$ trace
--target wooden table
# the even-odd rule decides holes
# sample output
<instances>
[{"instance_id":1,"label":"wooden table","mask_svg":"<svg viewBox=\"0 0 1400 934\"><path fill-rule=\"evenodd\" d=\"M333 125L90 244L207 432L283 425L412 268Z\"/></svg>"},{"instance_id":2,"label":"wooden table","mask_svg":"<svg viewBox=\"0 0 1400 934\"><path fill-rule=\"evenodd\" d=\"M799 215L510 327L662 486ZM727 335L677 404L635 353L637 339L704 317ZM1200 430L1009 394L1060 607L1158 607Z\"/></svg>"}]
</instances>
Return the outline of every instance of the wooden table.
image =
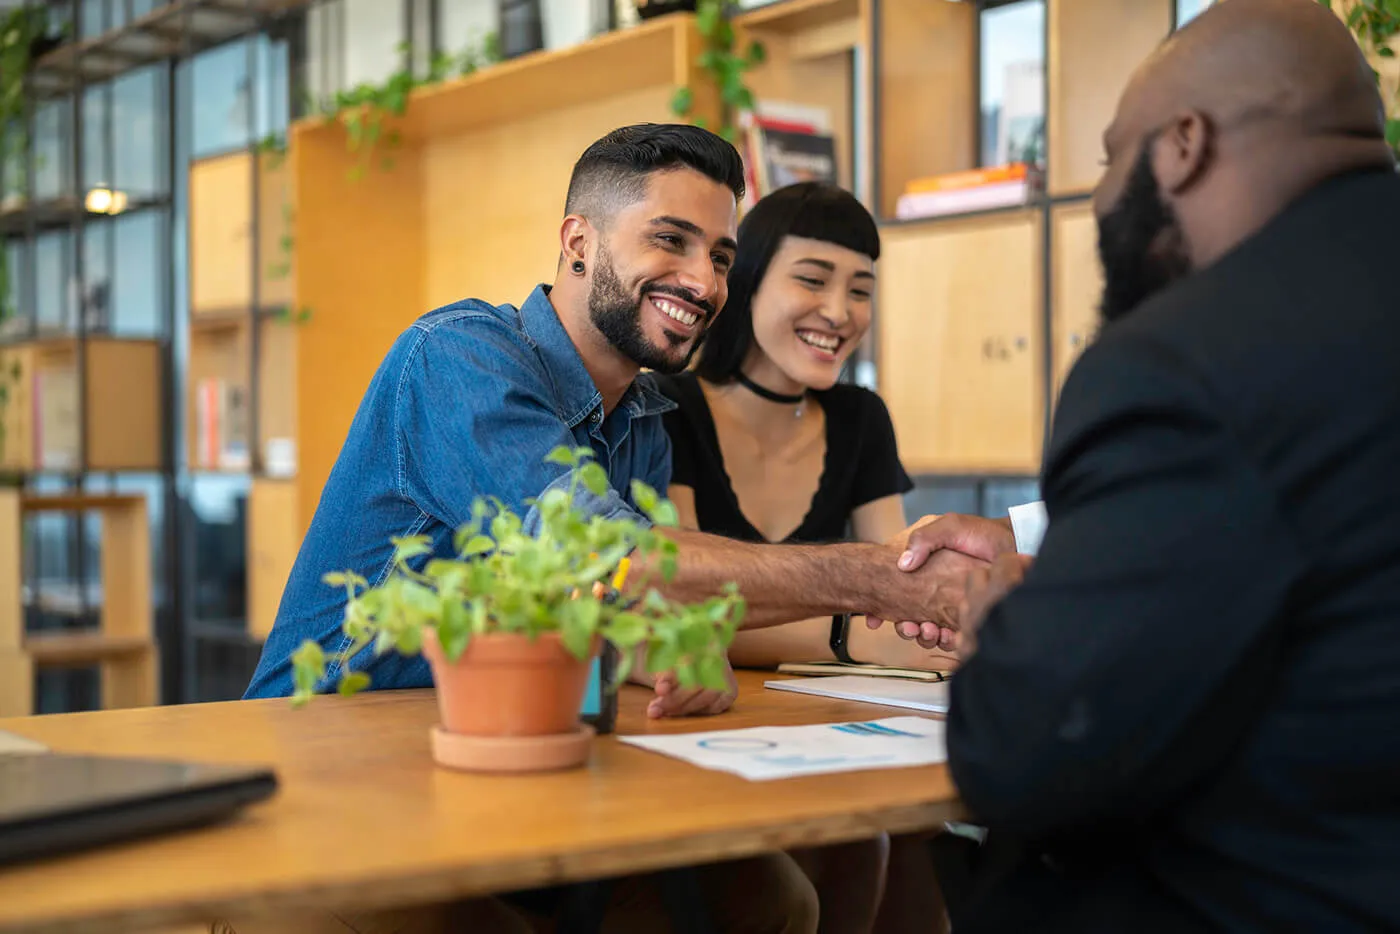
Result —
<instances>
[{"instance_id":1,"label":"wooden table","mask_svg":"<svg viewBox=\"0 0 1400 934\"><path fill-rule=\"evenodd\" d=\"M0 867L0 932L131 931L283 909L392 906L648 871L804 846L930 829L963 816L945 765L751 782L601 737L588 767L567 772L512 777L463 774L433 766L428 733L438 714L430 690L319 697L305 709L292 710L284 700L248 701L0 719L0 727L62 751L269 763L276 767L282 785L275 797L228 823L23 865ZM740 672L740 700L724 716L651 721L644 714L647 690L625 687L620 704L619 732L633 734L871 719L911 712L763 689L764 672Z\"/></svg>"}]
</instances>

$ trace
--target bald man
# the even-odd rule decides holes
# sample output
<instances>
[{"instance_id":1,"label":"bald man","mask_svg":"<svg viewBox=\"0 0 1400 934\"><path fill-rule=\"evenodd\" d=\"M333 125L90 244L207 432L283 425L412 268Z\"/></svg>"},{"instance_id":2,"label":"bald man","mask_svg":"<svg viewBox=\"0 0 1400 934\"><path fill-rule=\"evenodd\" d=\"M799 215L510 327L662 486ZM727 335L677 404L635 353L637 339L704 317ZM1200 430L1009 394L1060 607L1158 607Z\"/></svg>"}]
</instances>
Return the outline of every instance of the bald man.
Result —
<instances>
[{"instance_id":1,"label":"bald man","mask_svg":"<svg viewBox=\"0 0 1400 934\"><path fill-rule=\"evenodd\" d=\"M956 932L1400 931L1400 177L1383 138L1381 104L1362 54L1338 18L1313 0L1227 0L1172 37L1132 77L1104 139L1107 169L1094 197L1105 277L1102 332L1065 384L1042 477L1049 524L1035 558L1014 554L1006 526L963 519L914 535L917 552L939 535L996 558L991 573L974 571L963 615L963 666L954 679L947 737L952 773L966 804L989 833L962 881L945 876Z\"/></svg>"}]
</instances>

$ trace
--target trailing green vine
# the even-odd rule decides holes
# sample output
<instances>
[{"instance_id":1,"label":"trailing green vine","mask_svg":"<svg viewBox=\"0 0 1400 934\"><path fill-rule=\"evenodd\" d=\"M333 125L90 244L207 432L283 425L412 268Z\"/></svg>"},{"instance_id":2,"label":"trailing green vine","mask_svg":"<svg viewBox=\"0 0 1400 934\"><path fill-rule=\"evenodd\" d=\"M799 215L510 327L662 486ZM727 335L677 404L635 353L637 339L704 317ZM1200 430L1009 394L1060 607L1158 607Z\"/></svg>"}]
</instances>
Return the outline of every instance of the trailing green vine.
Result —
<instances>
[{"instance_id":1,"label":"trailing green vine","mask_svg":"<svg viewBox=\"0 0 1400 934\"><path fill-rule=\"evenodd\" d=\"M1396 52L1391 43L1400 32L1400 0L1354 0L1343 18L1365 53L1379 59L1396 59ZM1389 100L1385 101L1387 114L1386 140L1400 159L1400 88L1397 88ZM1379 72L1372 68L1378 87L1385 93ZM1334 9L1333 0L1319 0L1329 9Z\"/></svg>"},{"instance_id":2,"label":"trailing green vine","mask_svg":"<svg viewBox=\"0 0 1400 934\"><path fill-rule=\"evenodd\" d=\"M697 63L709 76L718 90L721 102L721 123L714 131L731 143L736 142L738 136L737 113L754 110L755 95L744 81L744 73L765 60L767 51L761 42L753 40L742 53L734 51L737 42L730 16L736 7L735 0L698 0L696 11L696 25L704 44ZM673 113L682 118L691 118L694 104L694 90L688 85L677 88L670 103ZM709 128L704 117L692 118L694 125Z\"/></svg>"},{"instance_id":3,"label":"trailing green vine","mask_svg":"<svg viewBox=\"0 0 1400 934\"><path fill-rule=\"evenodd\" d=\"M377 148L381 145L390 151L401 143L398 131L385 129L386 118L403 116L413 91L439 83L450 78L468 75L501 60L500 44L495 32L486 34L479 44L471 43L459 53L440 51L432 55L425 74L417 75L409 64L390 75L381 84L363 83L338 92L315 108L326 121L339 121L346 130L348 148L360 157L350 171L351 180L363 178L375 162ZM393 156L380 154L377 161L382 170L387 171L393 168ZM401 42L397 47L401 59L408 62L409 44Z\"/></svg>"},{"instance_id":4,"label":"trailing green vine","mask_svg":"<svg viewBox=\"0 0 1400 934\"><path fill-rule=\"evenodd\" d=\"M364 178L376 161L376 151L381 147L390 151L401 143L400 135L394 130L385 131L385 119L405 114L413 91L440 83L450 78L468 75L502 60L498 37L493 31L456 54L442 51L433 54L424 73L418 76L408 65L390 75L380 84L363 83L319 101L308 98L304 100L306 112L318 115L324 122L337 122L345 128L349 150L357 155L357 162L347 173L351 181ZM271 279L283 279L291 274L294 245L294 208L285 199L282 205L282 230L278 240L278 254L266 271ZM261 139L255 148L269 170L278 168L285 159L288 145L285 134L272 133ZM275 320L303 323L311 319L311 308L303 308L294 313L288 307L273 316ZM381 171L393 169L393 156L380 151L377 161ZM408 44L402 41L397 47L401 60L407 62L410 54Z\"/></svg>"}]
</instances>

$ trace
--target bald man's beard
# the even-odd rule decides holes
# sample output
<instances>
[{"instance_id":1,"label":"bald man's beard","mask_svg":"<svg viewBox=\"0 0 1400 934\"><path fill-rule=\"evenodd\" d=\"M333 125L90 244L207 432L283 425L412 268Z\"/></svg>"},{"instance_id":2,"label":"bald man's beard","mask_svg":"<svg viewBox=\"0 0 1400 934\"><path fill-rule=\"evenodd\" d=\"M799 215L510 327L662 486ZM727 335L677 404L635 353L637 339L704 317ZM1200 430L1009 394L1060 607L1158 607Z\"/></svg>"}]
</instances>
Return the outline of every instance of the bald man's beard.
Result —
<instances>
[{"instance_id":1,"label":"bald man's beard","mask_svg":"<svg viewBox=\"0 0 1400 934\"><path fill-rule=\"evenodd\" d=\"M644 285L637 296L630 295L617 275L610 256L605 249L600 249L594 264L594 272L589 295L590 320L615 349L642 368L668 374L684 372L701 342L697 336L683 357L677 357L656 346L647 338L642 326L642 303L649 293L672 294L696 305L708 314L706 325L714 319L711 303L697 300L689 293L671 286L657 285ZM666 336L671 348L686 340L668 332Z\"/></svg>"},{"instance_id":2,"label":"bald man's beard","mask_svg":"<svg viewBox=\"0 0 1400 934\"><path fill-rule=\"evenodd\" d=\"M1118 201L1110 212L1099 220L1099 255L1105 279L1100 306L1101 321L1108 323L1121 319L1144 301L1191 271L1183 232L1173 211L1163 200L1150 164L1150 146L1145 143Z\"/></svg>"}]
</instances>

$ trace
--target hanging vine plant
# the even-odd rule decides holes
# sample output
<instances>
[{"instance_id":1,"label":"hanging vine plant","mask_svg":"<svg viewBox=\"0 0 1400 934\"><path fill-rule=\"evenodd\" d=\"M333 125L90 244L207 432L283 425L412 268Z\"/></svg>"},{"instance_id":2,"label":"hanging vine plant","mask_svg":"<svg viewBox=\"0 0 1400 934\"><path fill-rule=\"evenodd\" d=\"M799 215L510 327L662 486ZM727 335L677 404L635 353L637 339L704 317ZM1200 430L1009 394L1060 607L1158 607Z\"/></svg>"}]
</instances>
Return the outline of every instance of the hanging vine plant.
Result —
<instances>
[{"instance_id":1,"label":"hanging vine plant","mask_svg":"<svg viewBox=\"0 0 1400 934\"><path fill-rule=\"evenodd\" d=\"M696 7L696 24L703 41L703 48L698 58L698 65L709 77L719 92L721 104L721 121L719 127L709 127L704 117L693 117L694 91L689 85L679 87L671 100L671 110L679 117L691 119L694 124L714 131L731 143L736 142L738 137L737 117L740 112L753 110L755 103L755 96L744 80L746 72L766 59L766 50L761 42L753 39L742 52L736 51L737 39L730 17L736 7L734 0L699 0Z\"/></svg>"},{"instance_id":2,"label":"hanging vine plant","mask_svg":"<svg viewBox=\"0 0 1400 934\"><path fill-rule=\"evenodd\" d=\"M1396 59L1396 52L1392 44L1400 30L1400 0L1352 0L1348 9L1345 4L1340 4L1345 10L1345 21L1364 52L1377 59ZM1393 152L1400 158L1400 87L1396 87L1385 101L1387 115L1386 139ZM1384 98L1385 90L1379 72L1372 68L1373 73ZM1320 0L1328 9L1334 9L1334 0Z\"/></svg>"}]
</instances>

